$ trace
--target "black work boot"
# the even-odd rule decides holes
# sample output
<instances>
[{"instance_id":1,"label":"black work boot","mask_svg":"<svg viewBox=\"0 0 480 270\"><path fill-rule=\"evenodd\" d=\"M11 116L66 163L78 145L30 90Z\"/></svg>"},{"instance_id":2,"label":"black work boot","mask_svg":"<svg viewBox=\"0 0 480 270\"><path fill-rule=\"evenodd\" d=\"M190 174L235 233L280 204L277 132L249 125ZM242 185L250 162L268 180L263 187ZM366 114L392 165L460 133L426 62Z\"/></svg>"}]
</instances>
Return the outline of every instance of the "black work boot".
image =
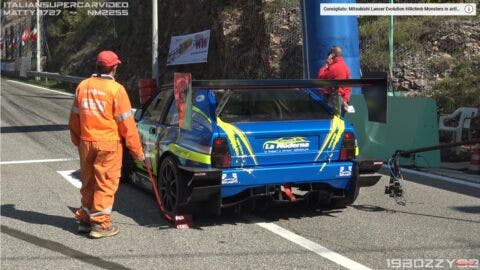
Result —
<instances>
[{"instance_id":1,"label":"black work boot","mask_svg":"<svg viewBox=\"0 0 480 270\"><path fill-rule=\"evenodd\" d=\"M80 221L78 225L78 227L77 232L80 233L88 233L90 232L92 227L90 223Z\"/></svg>"},{"instance_id":2,"label":"black work boot","mask_svg":"<svg viewBox=\"0 0 480 270\"><path fill-rule=\"evenodd\" d=\"M96 224L91 227L90 235L91 238L95 238L96 239L100 238L113 236L119 233L119 229L118 226L112 225L110 225L110 227L106 229L103 229L103 227L97 224Z\"/></svg>"}]
</instances>

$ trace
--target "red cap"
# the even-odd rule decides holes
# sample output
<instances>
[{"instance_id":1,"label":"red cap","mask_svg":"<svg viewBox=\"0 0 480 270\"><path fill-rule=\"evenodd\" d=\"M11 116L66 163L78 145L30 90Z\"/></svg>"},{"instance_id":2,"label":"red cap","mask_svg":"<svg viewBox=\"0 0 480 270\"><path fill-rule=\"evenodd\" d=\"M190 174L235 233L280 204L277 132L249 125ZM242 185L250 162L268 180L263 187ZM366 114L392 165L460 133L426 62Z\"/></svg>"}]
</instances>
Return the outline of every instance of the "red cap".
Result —
<instances>
[{"instance_id":1,"label":"red cap","mask_svg":"<svg viewBox=\"0 0 480 270\"><path fill-rule=\"evenodd\" d=\"M96 63L100 66L109 67L114 66L121 63L121 62L116 54L112 51L103 51L98 54Z\"/></svg>"}]
</instances>

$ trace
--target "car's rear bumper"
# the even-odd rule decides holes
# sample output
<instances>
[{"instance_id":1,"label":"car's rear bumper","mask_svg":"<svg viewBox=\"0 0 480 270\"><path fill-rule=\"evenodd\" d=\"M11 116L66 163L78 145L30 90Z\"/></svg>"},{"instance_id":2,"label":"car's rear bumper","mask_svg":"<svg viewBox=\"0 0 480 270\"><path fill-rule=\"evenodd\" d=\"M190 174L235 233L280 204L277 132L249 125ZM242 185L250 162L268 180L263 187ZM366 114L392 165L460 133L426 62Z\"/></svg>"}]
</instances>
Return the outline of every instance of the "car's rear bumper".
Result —
<instances>
[{"instance_id":1,"label":"car's rear bumper","mask_svg":"<svg viewBox=\"0 0 480 270\"><path fill-rule=\"evenodd\" d=\"M315 163L288 165L266 166L260 166L248 168L235 168L222 170L222 180L221 197L223 198L235 195L249 188L261 186L291 184L314 183L324 183L335 189L346 189L353 176L353 162L333 162L331 163Z\"/></svg>"},{"instance_id":2,"label":"car's rear bumper","mask_svg":"<svg viewBox=\"0 0 480 270\"><path fill-rule=\"evenodd\" d=\"M215 169L206 170L197 168L193 168L181 167L183 169L191 172L193 176L191 180L191 190L189 202L217 201L220 197L225 198L231 197L250 189L260 187L278 186L288 184L292 185L309 183L314 184L323 184L335 189L343 190L347 189L352 180L356 180L359 187L366 187L371 186L377 183L382 175L375 173L378 166L372 166L372 162L358 161L360 162L347 162L315 163L290 165L262 166L243 168L235 168L219 170ZM357 179L354 179L354 166L359 166L360 174Z\"/></svg>"}]
</instances>

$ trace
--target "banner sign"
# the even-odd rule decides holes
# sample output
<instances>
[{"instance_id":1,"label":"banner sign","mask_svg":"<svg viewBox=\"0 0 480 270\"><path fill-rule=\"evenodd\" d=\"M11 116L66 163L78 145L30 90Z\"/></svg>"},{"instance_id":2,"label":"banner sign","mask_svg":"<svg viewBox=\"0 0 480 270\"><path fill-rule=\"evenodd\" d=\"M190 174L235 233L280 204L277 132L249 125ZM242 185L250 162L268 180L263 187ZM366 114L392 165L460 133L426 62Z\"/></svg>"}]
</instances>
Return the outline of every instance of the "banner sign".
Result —
<instances>
[{"instance_id":1,"label":"banner sign","mask_svg":"<svg viewBox=\"0 0 480 270\"><path fill-rule=\"evenodd\" d=\"M174 95L177 108L178 114L179 127L187 130L191 130L192 106L192 78L190 73L174 73Z\"/></svg>"},{"instance_id":2,"label":"banner sign","mask_svg":"<svg viewBox=\"0 0 480 270\"><path fill-rule=\"evenodd\" d=\"M169 52L167 60L167 65L179 65L184 64L203 63L207 63L209 45L210 33L210 29L205 31L181 36L173 36L171 40Z\"/></svg>"}]
</instances>

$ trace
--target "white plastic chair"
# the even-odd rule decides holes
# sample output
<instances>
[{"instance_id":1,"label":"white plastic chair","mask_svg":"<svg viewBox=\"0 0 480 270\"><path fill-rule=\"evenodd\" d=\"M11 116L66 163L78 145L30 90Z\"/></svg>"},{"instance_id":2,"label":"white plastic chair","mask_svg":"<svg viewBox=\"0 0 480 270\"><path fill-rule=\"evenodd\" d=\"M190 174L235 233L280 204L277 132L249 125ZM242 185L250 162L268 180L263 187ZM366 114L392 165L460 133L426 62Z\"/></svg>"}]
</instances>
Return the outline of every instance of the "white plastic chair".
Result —
<instances>
[{"instance_id":1,"label":"white plastic chair","mask_svg":"<svg viewBox=\"0 0 480 270\"><path fill-rule=\"evenodd\" d=\"M468 107L460 107L451 114L449 115L443 115L439 117L439 130L441 130L454 133L454 139L456 143L462 141L462 135L463 129L470 129L471 119L477 116L478 112L478 108ZM445 126L445 120L452 119L456 121L457 117L459 119L456 126Z\"/></svg>"}]
</instances>

